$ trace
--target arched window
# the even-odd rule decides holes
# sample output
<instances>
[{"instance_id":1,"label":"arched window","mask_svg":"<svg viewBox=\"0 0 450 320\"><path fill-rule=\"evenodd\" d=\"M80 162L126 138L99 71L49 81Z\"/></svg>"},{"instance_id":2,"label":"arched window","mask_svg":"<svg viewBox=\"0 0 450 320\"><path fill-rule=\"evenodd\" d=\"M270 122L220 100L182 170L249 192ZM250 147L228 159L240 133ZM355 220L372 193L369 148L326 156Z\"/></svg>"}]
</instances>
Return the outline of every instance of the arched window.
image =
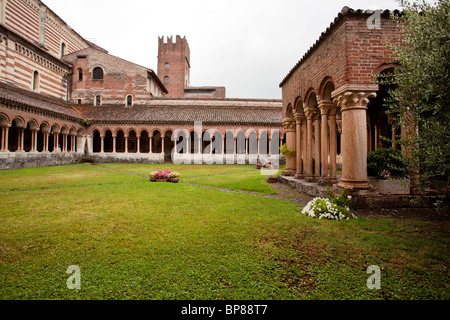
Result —
<instances>
[{"instance_id":1,"label":"arched window","mask_svg":"<svg viewBox=\"0 0 450 320\"><path fill-rule=\"evenodd\" d=\"M170 79L167 75L165 78L164 76L164 81L165 83L169 83L170 81Z\"/></svg>"},{"instance_id":2,"label":"arched window","mask_svg":"<svg viewBox=\"0 0 450 320\"><path fill-rule=\"evenodd\" d=\"M61 44L61 57L65 55L66 46L64 42Z\"/></svg>"},{"instance_id":3,"label":"arched window","mask_svg":"<svg viewBox=\"0 0 450 320\"><path fill-rule=\"evenodd\" d=\"M78 71L78 80L79 82L83 81L83 72L81 68L79 68Z\"/></svg>"},{"instance_id":4,"label":"arched window","mask_svg":"<svg viewBox=\"0 0 450 320\"><path fill-rule=\"evenodd\" d=\"M96 80L103 80L103 69L100 67L95 67L93 70L93 79Z\"/></svg>"},{"instance_id":5,"label":"arched window","mask_svg":"<svg viewBox=\"0 0 450 320\"><path fill-rule=\"evenodd\" d=\"M101 97L100 95L96 95L95 100L95 106L100 106L101 104Z\"/></svg>"},{"instance_id":6,"label":"arched window","mask_svg":"<svg viewBox=\"0 0 450 320\"><path fill-rule=\"evenodd\" d=\"M33 74L33 78L32 87L33 91L38 91L40 86L40 79L39 79L40 77L38 71L34 71Z\"/></svg>"},{"instance_id":7,"label":"arched window","mask_svg":"<svg viewBox=\"0 0 450 320\"><path fill-rule=\"evenodd\" d=\"M165 64L165 70L169 70L170 69L170 65L167 61Z\"/></svg>"},{"instance_id":8,"label":"arched window","mask_svg":"<svg viewBox=\"0 0 450 320\"><path fill-rule=\"evenodd\" d=\"M132 97L133 96L129 95L127 97L126 105L129 107L133 106L132 105Z\"/></svg>"}]
</instances>

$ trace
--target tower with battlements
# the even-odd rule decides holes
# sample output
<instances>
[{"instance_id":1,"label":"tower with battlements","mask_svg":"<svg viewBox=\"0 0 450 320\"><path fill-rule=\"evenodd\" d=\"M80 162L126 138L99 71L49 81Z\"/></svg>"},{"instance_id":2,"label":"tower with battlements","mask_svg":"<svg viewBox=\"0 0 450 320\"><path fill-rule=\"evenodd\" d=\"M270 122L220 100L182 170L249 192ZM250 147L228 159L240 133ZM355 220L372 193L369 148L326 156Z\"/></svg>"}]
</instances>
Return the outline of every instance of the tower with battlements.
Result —
<instances>
[{"instance_id":1,"label":"tower with battlements","mask_svg":"<svg viewBox=\"0 0 450 320\"><path fill-rule=\"evenodd\" d=\"M190 78L190 49L186 37L181 38L178 34L173 42L173 37L167 37L167 41L165 41L165 37L159 37L158 54L158 75L169 92L165 97L180 98L185 97L185 88L189 88Z\"/></svg>"}]
</instances>

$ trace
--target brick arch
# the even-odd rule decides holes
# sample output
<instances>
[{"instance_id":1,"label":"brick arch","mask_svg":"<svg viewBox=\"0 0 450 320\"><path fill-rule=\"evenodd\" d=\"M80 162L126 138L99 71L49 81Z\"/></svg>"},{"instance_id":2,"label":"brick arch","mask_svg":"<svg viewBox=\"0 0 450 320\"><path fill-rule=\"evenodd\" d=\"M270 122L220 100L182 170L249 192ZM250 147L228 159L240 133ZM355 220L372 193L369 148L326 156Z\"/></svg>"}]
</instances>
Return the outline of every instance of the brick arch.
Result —
<instances>
[{"instance_id":1,"label":"brick arch","mask_svg":"<svg viewBox=\"0 0 450 320\"><path fill-rule=\"evenodd\" d=\"M293 118L294 111L291 103L289 103L285 111L284 118Z\"/></svg>"},{"instance_id":2,"label":"brick arch","mask_svg":"<svg viewBox=\"0 0 450 320\"><path fill-rule=\"evenodd\" d=\"M34 126L30 126L30 129L37 130L38 130L40 126L39 125L37 121L38 120L36 120L32 118L33 119L28 120L27 124L26 122L26 128L30 122L31 123L35 125Z\"/></svg>"},{"instance_id":3,"label":"brick arch","mask_svg":"<svg viewBox=\"0 0 450 320\"><path fill-rule=\"evenodd\" d=\"M69 129L68 128L65 124L64 127L63 125L60 131L61 134L68 134Z\"/></svg>"},{"instance_id":4,"label":"brick arch","mask_svg":"<svg viewBox=\"0 0 450 320\"><path fill-rule=\"evenodd\" d=\"M11 124L14 122L16 122L16 126L19 128L23 128L26 127L26 123L27 123L21 116L17 116L12 119ZM17 120L18 120L22 123L17 123L16 119ZM18 125L21 124L21 126Z\"/></svg>"},{"instance_id":5,"label":"brick arch","mask_svg":"<svg viewBox=\"0 0 450 320\"><path fill-rule=\"evenodd\" d=\"M303 101L300 96L298 98L297 96L294 106L294 113L304 114L304 105Z\"/></svg>"},{"instance_id":6,"label":"brick arch","mask_svg":"<svg viewBox=\"0 0 450 320\"><path fill-rule=\"evenodd\" d=\"M4 113L0 113L0 126L6 126L10 125L11 121L9 117L9 116Z\"/></svg>"},{"instance_id":7,"label":"brick arch","mask_svg":"<svg viewBox=\"0 0 450 320\"><path fill-rule=\"evenodd\" d=\"M373 70L373 74L378 75L382 73L386 70L388 69L392 69L400 67L400 63L396 62L392 62L392 60L388 60L381 63Z\"/></svg>"},{"instance_id":8,"label":"brick arch","mask_svg":"<svg viewBox=\"0 0 450 320\"><path fill-rule=\"evenodd\" d=\"M331 76L326 76L322 81L319 88L319 99L322 100L332 101L331 93L335 90L335 87L334 82Z\"/></svg>"},{"instance_id":9,"label":"brick arch","mask_svg":"<svg viewBox=\"0 0 450 320\"><path fill-rule=\"evenodd\" d=\"M128 129L125 134L127 135L125 136L129 136L130 132L132 131L136 132L135 133L137 137L138 131L138 130L133 127L132 127Z\"/></svg>"},{"instance_id":10,"label":"brick arch","mask_svg":"<svg viewBox=\"0 0 450 320\"><path fill-rule=\"evenodd\" d=\"M317 95L316 91L312 88L309 88L305 96L306 97L305 102L306 109L310 110L312 109L316 109L317 107Z\"/></svg>"}]
</instances>

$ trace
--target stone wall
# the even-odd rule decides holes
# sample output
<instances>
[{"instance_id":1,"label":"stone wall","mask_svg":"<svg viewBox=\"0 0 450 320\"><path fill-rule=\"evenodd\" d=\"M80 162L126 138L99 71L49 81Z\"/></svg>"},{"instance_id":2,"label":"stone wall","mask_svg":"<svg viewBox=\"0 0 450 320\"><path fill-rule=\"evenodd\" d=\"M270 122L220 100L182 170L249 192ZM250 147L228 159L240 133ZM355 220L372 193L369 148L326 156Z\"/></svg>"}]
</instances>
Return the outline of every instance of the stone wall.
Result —
<instances>
[{"instance_id":1,"label":"stone wall","mask_svg":"<svg viewBox=\"0 0 450 320\"><path fill-rule=\"evenodd\" d=\"M26 153L24 152L20 153L4 152L0 152L0 170L6 170L27 168L36 167L43 167L63 165L67 165L79 163L83 160L83 153Z\"/></svg>"}]
</instances>

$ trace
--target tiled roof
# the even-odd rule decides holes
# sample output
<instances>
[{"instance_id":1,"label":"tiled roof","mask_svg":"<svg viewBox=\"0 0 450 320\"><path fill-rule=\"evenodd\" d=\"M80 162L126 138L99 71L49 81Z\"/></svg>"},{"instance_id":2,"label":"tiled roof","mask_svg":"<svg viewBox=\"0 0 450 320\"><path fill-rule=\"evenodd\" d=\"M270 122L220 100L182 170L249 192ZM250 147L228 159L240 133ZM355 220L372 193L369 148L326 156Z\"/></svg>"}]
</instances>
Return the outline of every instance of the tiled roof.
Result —
<instances>
[{"instance_id":1,"label":"tiled roof","mask_svg":"<svg viewBox=\"0 0 450 320\"><path fill-rule=\"evenodd\" d=\"M131 107L117 106L102 106L98 107L86 106L74 106L74 109L78 111L81 115L92 123L106 122L111 123L125 122L140 123L169 123L192 124L196 121L201 121L206 124L239 124L256 125L260 124L277 126L281 126L282 118L282 113L281 108L242 107L198 106L135 106Z\"/></svg>"},{"instance_id":2,"label":"tiled roof","mask_svg":"<svg viewBox=\"0 0 450 320\"><path fill-rule=\"evenodd\" d=\"M321 35L318 40L317 40L297 63L289 72L281 82L279 87L282 87L288 79L294 72L319 45L323 41L325 37L329 35L336 26L342 21L344 17L351 15L371 15L376 11L372 10L360 10L362 9L355 10L345 6L334 20L326 30ZM381 10L380 13L383 16L390 16L391 12L398 14L402 13L398 10L391 11L389 10Z\"/></svg>"},{"instance_id":3,"label":"tiled roof","mask_svg":"<svg viewBox=\"0 0 450 320\"><path fill-rule=\"evenodd\" d=\"M82 119L82 117L70 107L67 103L62 100L57 99L40 94L27 90L0 82L0 100L4 102L9 102L17 104L22 104L26 106L30 106L34 107L43 111L50 112L66 116L71 118L78 119Z\"/></svg>"}]
</instances>

